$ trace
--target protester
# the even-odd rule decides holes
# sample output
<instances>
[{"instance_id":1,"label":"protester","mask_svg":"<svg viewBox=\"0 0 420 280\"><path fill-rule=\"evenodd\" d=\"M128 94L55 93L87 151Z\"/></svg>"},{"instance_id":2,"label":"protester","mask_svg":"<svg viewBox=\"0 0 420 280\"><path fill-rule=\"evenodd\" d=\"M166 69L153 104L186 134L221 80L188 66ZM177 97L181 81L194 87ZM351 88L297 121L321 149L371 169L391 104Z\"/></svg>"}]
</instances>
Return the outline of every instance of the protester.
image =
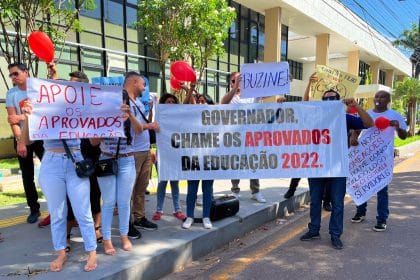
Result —
<instances>
[{"instance_id":1,"label":"protester","mask_svg":"<svg viewBox=\"0 0 420 280\"><path fill-rule=\"evenodd\" d=\"M231 88L229 92L224 95L220 103L221 104L243 104L256 103L256 98L240 98L240 82L241 78L239 72L234 72L229 75L229 80ZM265 198L260 191L259 179L250 179L251 198L255 200L260 203L267 203ZM239 197L240 188L239 187L240 179L232 179L231 181L232 185L231 189L232 193L235 197Z\"/></svg>"},{"instance_id":2,"label":"protester","mask_svg":"<svg viewBox=\"0 0 420 280\"><path fill-rule=\"evenodd\" d=\"M68 209L66 199L67 196L72 203L75 216L79 222L79 226L84 242L85 249L89 254L84 270L88 272L95 270L97 266L96 255L96 242L95 233L92 215L90 210L89 189L89 182L88 178L81 178L77 176L74 164L65 151L63 140L44 140L44 146L46 151L42 161L39 176L39 183L48 203L48 209L51 216L51 229L53 245L59 256L49 264L51 271L56 272L61 271L64 264L67 258L66 253L66 241L67 223L66 218ZM76 139L67 139L66 143L75 160L79 161L83 159L80 149L80 140ZM28 101L23 109L26 114L30 114L32 110L32 106Z\"/></svg>"},{"instance_id":3,"label":"protester","mask_svg":"<svg viewBox=\"0 0 420 280\"><path fill-rule=\"evenodd\" d=\"M375 93L374 100L374 109L368 111L368 114L375 120L379 117L385 117L391 121L390 125L397 134L400 139L406 139L407 135L407 126L402 116L396 111L388 108L391 101L390 93L382 90ZM386 186L377 193L377 214L376 218L377 222L373 229L374 231L381 232L386 230L387 226L387 220L389 215L388 198L388 186ZM365 220L367 206L367 202L366 202L356 207L356 215L350 220L354 223L359 223ZM361 131L357 131L352 134L352 138L351 140L353 145L358 145L357 138ZM392 148L394 143L392 141Z\"/></svg>"},{"instance_id":4,"label":"protester","mask_svg":"<svg viewBox=\"0 0 420 280\"><path fill-rule=\"evenodd\" d=\"M196 204L199 182L200 184L200 180L188 180L187 183L188 184L187 191L187 217L181 227L188 230L194 222L194 213ZM203 207L202 220L204 228L208 229L212 229L212 224L210 218L210 211L213 198L213 186L214 180L201 180L201 183L203 195ZM189 104L196 104L196 100L193 95L193 93L195 90L195 84L191 83L189 88L184 84L180 85L186 90L186 97L183 104L191 103ZM206 98L206 105L210 105L214 104L213 100L208 96Z\"/></svg>"},{"instance_id":5,"label":"protester","mask_svg":"<svg viewBox=\"0 0 420 280\"><path fill-rule=\"evenodd\" d=\"M34 162L33 160L34 152L41 161L44 151L43 142L40 140L34 141L30 144L26 145L22 140L22 127L25 117L21 112L21 108L24 102L27 98L27 89L26 80L29 76L28 69L24 63L16 63L8 64L9 76L13 82L14 87L7 91L6 98L6 107L8 115L8 122L10 125L15 139L14 143L20 167L27 204L30 209L30 213L27 219L27 223L35 223L40 215L40 205L38 202L38 195L34 180Z\"/></svg>"},{"instance_id":6,"label":"protester","mask_svg":"<svg viewBox=\"0 0 420 280\"><path fill-rule=\"evenodd\" d=\"M134 116L141 125L141 132L134 135L133 144L133 149L135 161L135 182L132 196L133 208L132 206L133 225L145 230L157 230L158 226L154 223L149 221L145 216L145 195L149 180L153 163L150 148L150 139L149 130L159 131L159 125L155 122L150 122L147 118L144 105L139 99L142 95L145 89L145 82L143 76L136 72L127 72L124 84L124 90L128 93L130 106ZM135 238L142 235L133 227L130 237Z\"/></svg>"},{"instance_id":7,"label":"protester","mask_svg":"<svg viewBox=\"0 0 420 280\"><path fill-rule=\"evenodd\" d=\"M102 226L103 242L105 254L113 256L116 252L111 239L111 227L115 204L118 208L119 227L121 244L124 251L132 251L132 244L129 238L130 203L135 179L135 166L133 138L132 133L136 134L141 132L143 128L134 115L128 104L128 96L124 96L124 89L123 96L124 102L123 109L128 115L128 119L124 123L124 130L126 138L106 138L102 139L96 138L91 138L90 141L94 147L100 144L101 154L100 159L118 158L118 171L116 175L109 175L98 178L99 185L102 196L103 203L102 208ZM144 80L134 76L129 73L125 76L124 88L135 79L142 83L138 87L144 86Z\"/></svg>"},{"instance_id":8,"label":"protester","mask_svg":"<svg viewBox=\"0 0 420 280\"><path fill-rule=\"evenodd\" d=\"M331 236L331 243L334 249L343 249L343 244L340 238L343 231L344 198L346 190L346 177L329 177L327 178L308 178L311 199L310 208L310 222L308 226L309 231L302 236L301 236L300 240L307 241L321 238L319 233L321 222L321 208L323 192L323 187L329 183L331 190L331 195L332 209L329 226L329 232ZM373 122L369 115L359 106L353 98L343 100L347 106L354 107L357 111L359 117L348 114L346 114L346 122L347 132L351 129L364 129L372 126ZM332 90L328 90L322 95L322 100L326 101L331 100L339 100L340 98L339 94Z\"/></svg>"},{"instance_id":9,"label":"protester","mask_svg":"<svg viewBox=\"0 0 420 280\"><path fill-rule=\"evenodd\" d=\"M179 191L179 181L175 180L170 181L172 199L174 212L173 211L173 216L183 221L186 217L182 211L180 206ZM154 220L160 220L163 213L163 206L166 192L166 188L168 181L159 181L157 188L157 206L156 211L152 218ZM160 97L159 104L179 104L178 98L174 95L170 94L165 94Z\"/></svg>"}]
</instances>

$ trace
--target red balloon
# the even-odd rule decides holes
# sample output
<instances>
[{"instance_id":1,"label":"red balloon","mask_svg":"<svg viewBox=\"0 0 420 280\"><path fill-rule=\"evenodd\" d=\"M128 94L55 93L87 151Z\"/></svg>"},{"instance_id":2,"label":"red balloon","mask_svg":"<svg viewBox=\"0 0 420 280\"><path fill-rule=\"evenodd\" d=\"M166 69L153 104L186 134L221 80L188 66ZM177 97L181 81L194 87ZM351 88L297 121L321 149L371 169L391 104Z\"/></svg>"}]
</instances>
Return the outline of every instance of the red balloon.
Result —
<instances>
[{"instance_id":1,"label":"red balloon","mask_svg":"<svg viewBox=\"0 0 420 280\"><path fill-rule=\"evenodd\" d=\"M181 81L185 81L192 82L196 81L196 74L194 70L187 62L183 61L176 61L171 65L170 70L172 74L177 80Z\"/></svg>"},{"instance_id":2,"label":"red balloon","mask_svg":"<svg viewBox=\"0 0 420 280\"><path fill-rule=\"evenodd\" d=\"M170 80L170 84L172 88L176 90L180 90L181 88L180 83L182 82L178 80L173 76L172 76Z\"/></svg>"},{"instance_id":3,"label":"red balloon","mask_svg":"<svg viewBox=\"0 0 420 280\"><path fill-rule=\"evenodd\" d=\"M28 37L28 41L30 48L35 55L41 60L46 61L44 62L49 63L53 61L54 57L54 52L55 52L53 43L49 37L48 36L48 35L43 32L39 31L33 31Z\"/></svg>"},{"instance_id":4,"label":"red balloon","mask_svg":"<svg viewBox=\"0 0 420 280\"><path fill-rule=\"evenodd\" d=\"M347 113L350 114L354 115L357 114L357 111L355 107L350 107L350 108Z\"/></svg>"},{"instance_id":5,"label":"red balloon","mask_svg":"<svg viewBox=\"0 0 420 280\"><path fill-rule=\"evenodd\" d=\"M378 129L383 130L390 126L390 120L388 118L381 116L375 119L375 125Z\"/></svg>"}]
</instances>

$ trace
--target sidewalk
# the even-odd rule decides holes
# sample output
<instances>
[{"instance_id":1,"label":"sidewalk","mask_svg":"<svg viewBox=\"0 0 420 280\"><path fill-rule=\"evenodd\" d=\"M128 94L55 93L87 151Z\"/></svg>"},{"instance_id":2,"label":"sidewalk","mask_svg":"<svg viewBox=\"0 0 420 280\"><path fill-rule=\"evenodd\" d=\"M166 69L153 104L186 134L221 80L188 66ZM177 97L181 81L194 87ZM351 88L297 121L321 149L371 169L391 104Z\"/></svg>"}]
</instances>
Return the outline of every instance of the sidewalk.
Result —
<instances>
[{"instance_id":1,"label":"sidewalk","mask_svg":"<svg viewBox=\"0 0 420 280\"><path fill-rule=\"evenodd\" d=\"M292 200L284 200L283 195L287 190L290 179L265 179L260 182L261 190L267 199L267 203L260 204L250 199L249 180L241 180L241 188L240 211L236 216L213 223L213 229L209 230L204 229L202 224L194 224L189 231L181 228L181 222L172 216L172 202L170 198L170 190L168 185L164 208L165 214L158 223L159 229L155 231L142 231L143 238L133 241L134 248L132 252L125 252L120 249L118 234L116 227L117 219L114 219L113 238L114 244L117 250L117 255L113 257L104 254L102 246L98 245L98 268L93 272L87 273L82 270L87 256L84 252L81 236L78 228L73 229L72 242L72 249L62 272L54 273L48 271L50 261L54 259L54 251L52 247L50 228L39 229L36 224L19 223L11 226L6 226L8 221L16 220L18 216L26 217L28 211L24 204L0 208L0 230L6 240L0 244L0 279L26 279L30 276L34 279L138 279L157 279L212 251L269 221L282 216L288 211L293 212L299 205L309 202L307 180L303 179ZM230 193L230 181L224 180L216 180L214 187L215 196ZM420 150L420 140L400 150L400 158L405 158ZM146 215L150 219L156 207L156 195L147 196ZM181 186L181 205L185 212L186 188ZM197 207L195 217L201 217L201 207ZM41 210L46 210L46 203L42 202Z\"/></svg>"}]
</instances>

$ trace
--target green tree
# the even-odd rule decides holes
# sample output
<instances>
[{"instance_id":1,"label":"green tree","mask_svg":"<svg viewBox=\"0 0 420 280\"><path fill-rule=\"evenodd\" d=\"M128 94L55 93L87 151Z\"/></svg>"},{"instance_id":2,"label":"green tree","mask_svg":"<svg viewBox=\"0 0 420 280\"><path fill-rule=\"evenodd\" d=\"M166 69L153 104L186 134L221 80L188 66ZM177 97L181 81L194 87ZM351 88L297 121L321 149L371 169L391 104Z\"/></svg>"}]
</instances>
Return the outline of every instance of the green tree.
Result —
<instances>
[{"instance_id":1,"label":"green tree","mask_svg":"<svg viewBox=\"0 0 420 280\"><path fill-rule=\"evenodd\" d=\"M229 28L236 18L236 14L235 10L227 5L227 1L223 0L186 0L182 1L176 0L150 0L146 1L139 1L138 12L138 20L137 24L139 28L144 28L146 42L148 46L159 61L162 78L162 88L164 93L166 90L165 63L177 60L191 60L200 73L198 79L200 81L207 63L208 59L216 55L222 55L225 50L223 41L227 38Z\"/></svg>"},{"instance_id":2,"label":"green tree","mask_svg":"<svg viewBox=\"0 0 420 280\"><path fill-rule=\"evenodd\" d=\"M393 42L394 46L400 46L408 50L412 51L416 50L415 49L418 45L420 41L420 36L418 26L417 24L413 23L410 29L408 29L404 30L402 34L399 37L399 38L394 41Z\"/></svg>"},{"instance_id":3,"label":"green tree","mask_svg":"<svg viewBox=\"0 0 420 280\"><path fill-rule=\"evenodd\" d=\"M27 37L32 31L37 30L45 32L52 40L56 47L60 45L61 49L57 51L61 54L68 31L81 31L82 29L78 17L81 9L92 10L96 8L94 0L81 0L77 1L67 0L41 0L37 1L19 0L0 0L0 26L1 30L0 41L0 49L7 64L19 61L27 64L32 76L38 76L38 71L39 59L30 53ZM7 80L2 68L0 72L5 83L7 86ZM75 7L75 2L78 2L78 7Z\"/></svg>"},{"instance_id":4,"label":"green tree","mask_svg":"<svg viewBox=\"0 0 420 280\"><path fill-rule=\"evenodd\" d=\"M404 107L408 108L408 114L407 118L409 123L409 134L414 136L415 132L416 116L417 102L420 96L420 83L419 79L406 77L403 81L398 81L395 86L394 90L396 97L403 101Z\"/></svg>"}]
</instances>

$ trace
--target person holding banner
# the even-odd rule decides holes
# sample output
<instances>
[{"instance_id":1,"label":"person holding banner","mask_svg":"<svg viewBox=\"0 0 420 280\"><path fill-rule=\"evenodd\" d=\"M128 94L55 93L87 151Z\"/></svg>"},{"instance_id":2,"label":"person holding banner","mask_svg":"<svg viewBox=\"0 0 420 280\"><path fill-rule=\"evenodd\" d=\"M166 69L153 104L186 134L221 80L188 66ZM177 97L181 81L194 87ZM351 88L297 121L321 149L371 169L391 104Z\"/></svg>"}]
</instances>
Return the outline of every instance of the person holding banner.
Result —
<instances>
[{"instance_id":1,"label":"person holding banner","mask_svg":"<svg viewBox=\"0 0 420 280\"><path fill-rule=\"evenodd\" d=\"M331 243L334 249L343 249L343 244L340 238L343 231L344 198L346 191L346 177L329 177L327 178L308 178L311 202L310 205L310 222L308 226L309 231L300 237L300 241L308 241L321 238L319 232L321 224L321 217L322 199L324 191L324 186L330 185L332 209L329 225L329 232L331 236ZM348 107L353 107L357 112L359 117L350 114L346 114L346 120L347 132L351 129L362 129L370 127L373 125L373 121L366 111L362 109L354 99L351 98L342 100ZM328 90L322 95L322 101L336 100L340 100L340 95L333 90Z\"/></svg>"},{"instance_id":2,"label":"person holding banner","mask_svg":"<svg viewBox=\"0 0 420 280\"><path fill-rule=\"evenodd\" d=\"M191 227L194 222L194 212L196 204L198 189L200 180L187 180L188 187L187 192L187 217L183 223L181 228L188 229ZM202 191L203 195L203 209L202 220L204 228L208 229L212 229L212 224L210 218L210 211L212 203L213 197L213 186L214 180L201 180ZM180 85L186 90L186 96L185 100L190 100L191 104L196 104L196 101L192 93L195 91L195 84L191 83L189 88L184 84ZM212 101L210 97L205 98L211 103L205 105L211 105Z\"/></svg>"},{"instance_id":3,"label":"person holding banner","mask_svg":"<svg viewBox=\"0 0 420 280\"><path fill-rule=\"evenodd\" d=\"M407 135L407 126L402 116L396 111L388 108L391 101L390 93L382 90L375 93L374 100L374 108L367 113L375 120L380 117L384 117L391 120L390 125L397 134L400 139L406 139ZM386 186L377 192L377 215L376 217L377 223L372 229L375 231L380 232L385 231L387 227L386 223L389 215L388 198L388 186ZM367 208L367 202L366 202L356 207L356 214L351 220L352 223L359 223L365 220ZM358 145L357 139L361 131L354 131L351 137L351 141L354 146ZM394 150L394 141L391 141L392 151ZM387 156L393 156L392 154Z\"/></svg>"},{"instance_id":4,"label":"person holding banner","mask_svg":"<svg viewBox=\"0 0 420 280\"><path fill-rule=\"evenodd\" d=\"M44 140L45 153L42 160L39 176L39 182L42 190L46 197L49 211L51 218L51 229L53 245L59 256L50 263L50 270L54 272L58 272L62 270L63 266L67 259L66 253L67 219L67 196L72 203L74 214L78 222L84 243L85 249L89 254L84 270L88 272L95 270L97 266L96 255L96 249L97 245L92 214L90 210L89 182L88 178L82 178L77 176L74 164L67 154L62 140ZM76 162L81 161L83 157L80 151L80 139L69 139L65 141ZM30 115L32 111L32 105L28 101L22 109L26 116Z\"/></svg>"},{"instance_id":5,"label":"person holding banner","mask_svg":"<svg viewBox=\"0 0 420 280\"><path fill-rule=\"evenodd\" d=\"M124 123L124 131L126 138L91 138L90 141L93 146L100 145L101 155L100 159L118 158L118 169L117 174L98 177L98 181L103 200L102 211L102 226L103 242L105 254L113 256L116 252L111 239L111 230L114 208L116 204L118 208L119 226L121 244L124 251L132 251L132 244L128 238L130 214L130 202L135 179L135 164L132 139L132 132L138 133L143 129L131 111L128 102L128 96L123 96L124 104L122 108L129 118Z\"/></svg>"},{"instance_id":6,"label":"person holding banner","mask_svg":"<svg viewBox=\"0 0 420 280\"><path fill-rule=\"evenodd\" d=\"M182 221L186 218L186 217L182 210L180 206L179 191L179 181L176 180L170 181L172 199L174 212L173 211L173 216ZM157 188L157 202L156 211L152 218L154 220L160 220L163 213L163 208L166 190L166 188L168 181L159 181ZM178 98L174 95L170 94L165 94L160 97L159 104L179 104Z\"/></svg>"},{"instance_id":7,"label":"person holding banner","mask_svg":"<svg viewBox=\"0 0 420 280\"><path fill-rule=\"evenodd\" d=\"M243 104L256 103L256 98L240 98L240 87L241 77L239 72L234 72L229 75L230 91L224 95L220 103L221 104ZM251 198L255 200L260 203L267 203L265 198L260 191L259 179L250 179ZM232 185L231 190L233 195L239 198L239 194L240 190L239 186L240 180L238 179L232 179L231 181Z\"/></svg>"},{"instance_id":8,"label":"person holding banner","mask_svg":"<svg viewBox=\"0 0 420 280\"><path fill-rule=\"evenodd\" d=\"M40 205L38 202L38 195L34 180L34 167L33 156L34 154L41 160L44 153L43 141L39 140L27 145L22 141L22 129L25 117L21 110L27 98L27 83L26 81L29 76L28 68L24 63L16 63L8 64L9 77L12 81L14 87L7 91L6 96L6 107L8 115L8 121L15 139L14 143L19 163L27 204L30 209L30 213L27 219L27 223L35 223L40 215Z\"/></svg>"}]
</instances>

